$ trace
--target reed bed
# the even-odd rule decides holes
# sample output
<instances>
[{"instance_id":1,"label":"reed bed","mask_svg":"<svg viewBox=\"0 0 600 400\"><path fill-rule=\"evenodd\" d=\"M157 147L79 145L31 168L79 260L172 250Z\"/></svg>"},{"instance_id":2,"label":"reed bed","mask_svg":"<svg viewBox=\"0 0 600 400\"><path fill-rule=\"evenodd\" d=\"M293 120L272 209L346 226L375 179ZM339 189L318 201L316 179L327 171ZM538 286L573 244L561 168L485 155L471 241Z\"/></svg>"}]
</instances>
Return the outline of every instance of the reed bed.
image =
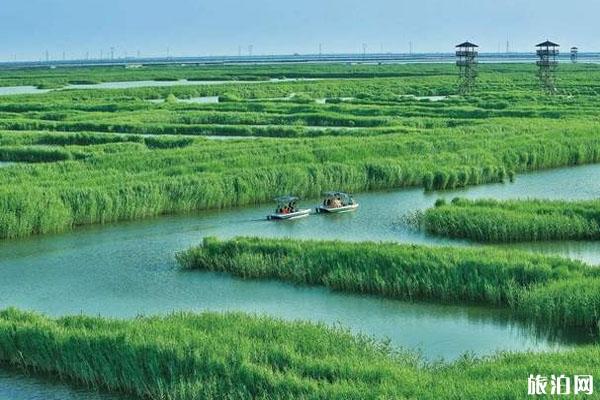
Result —
<instances>
[{"instance_id":1,"label":"reed bed","mask_svg":"<svg viewBox=\"0 0 600 400\"><path fill-rule=\"evenodd\" d=\"M285 192L310 197L335 187L354 192L419 186L431 191L513 180L521 172L599 162L600 142L595 127L598 116L597 97L600 93L600 67L587 65L565 66L561 83L569 95L546 96L532 92L531 65L484 65L477 90L470 96L456 96L454 73L449 65L335 66L227 66L204 68L151 67L132 70L117 68L5 71L1 84L18 83L57 85L61 82L196 79L245 80L249 82L211 85L56 91L41 95L0 96L0 161L18 161L38 165L17 165L0 172L0 238L10 238L71 229L75 226L261 203ZM260 137L265 139L212 142L189 137L210 135ZM204 96L225 96L228 101L217 104L184 103L179 100ZM323 80L268 82L271 78L304 76ZM439 102L418 96L446 96ZM162 135L183 135L179 139Z\"/></svg>"},{"instance_id":2,"label":"reed bed","mask_svg":"<svg viewBox=\"0 0 600 400\"><path fill-rule=\"evenodd\" d=\"M165 317L140 317L130 320L114 320L81 316L52 319L38 314L9 309L0 312L0 362L25 371L50 374L63 381L76 383L110 392L129 394L141 399L189 400L194 399L389 399L465 399L500 398L527 399L527 377L531 372L550 375L562 370L589 373L600 369L600 346L587 346L563 352L502 354L480 360L467 357L453 363L426 364L413 354L393 351L388 346L363 337L352 336L346 331L300 322L285 322L271 318L236 314L175 314Z\"/></svg>"},{"instance_id":3,"label":"reed bed","mask_svg":"<svg viewBox=\"0 0 600 400\"><path fill-rule=\"evenodd\" d=\"M540 323L555 325L583 327L600 333L600 279L596 277L592 278L575 278L557 281L549 284L537 287L523 294L518 305L518 310L522 315L533 316Z\"/></svg>"},{"instance_id":4,"label":"reed bed","mask_svg":"<svg viewBox=\"0 0 600 400\"><path fill-rule=\"evenodd\" d=\"M441 203L436 207L426 210L422 217L422 223L426 231L433 234L455 238L464 238L480 242L493 242L497 243L560 240L600 240L600 201L570 201L524 200L499 201L493 200L468 200L456 198L449 204Z\"/></svg>"},{"instance_id":5,"label":"reed bed","mask_svg":"<svg viewBox=\"0 0 600 400\"><path fill-rule=\"evenodd\" d=\"M69 160L73 160L76 156L72 152L61 147L47 146L0 146L0 161L25 162L31 163L38 162L52 162Z\"/></svg>"},{"instance_id":6,"label":"reed bed","mask_svg":"<svg viewBox=\"0 0 600 400\"><path fill-rule=\"evenodd\" d=\"M430 65L424 68L420 67L408 66L399 68L392 65L384 65L378 66L337 64L323 65L314 64L310 65L266 65L248 66L240 65L216 66L194 66L190 65L183 68L176 66L147 66L135 69L127 69L120 66L74 67L50 69L42 68L33 70L24 68L5 70L2 77L1 86L14 86L29 85L50 88L62 87L67 84L91 84L103 82L144 81L152 80L161 81L173 81L183 79L194 81L226 81L233 80L254 81L267 80L273 78L355 78L390 77L402 77L445 74L451 74L452 69L444 65Z\"/></svg>"},{"instance_id":7,"label":"reed bed","mask_svg":"<svg viewBox=\"0 0 600 400\"><path fill-rule=\"evenodd\" d=\"M580 326L597 331L600 311L599 296L593 294L600 276L600 271L575 261L520 252L488 249L435 248L409 245L312 241L298 241L283 239L238 238L226 241L206 237L201 245L176 255L180 264L184 269L226 272L248 279L265 279L274 278L299 284L322 285L336 290L376 295L406 300L430 300L444 303L455 302L469 302L510 308L533 320L544 319L562 326ZM565 300L552 295L561 292L559 288L587 280L591 282L581 291L569 291ZM538 299L544 299L544 306L536 306Z\"/></svg>"},{"instance_id":8,"label":"reed bed","mask_svg":"<svg viewBox=\"0 0 600 400\"><path fill-rule=\"evenodd\" d=\"M429 133L403 133L370 137L351 137L278 140L257 140L218 142L165 139L163 144L147 138L142 142L111 143L83 146L66 146L56 151L73 160L53 164L31 165L0 171L0 212L6 223L0 224L0 238L17 237L69 229L79 225L132 219L165 214L232 207L269 201L279 193L292 193L305 197L315 196L332 187L340 187L353 192L419 186L429 190L440 190L508 180L518 172L567 165L596 162L600 156L600 141L594 133L583 130L562 135L551 132L521 136L511 129L502 137L496 137L494 131L475 132L463 127L465 134L436 129ZM20 160L30 157L30 161L51 161L39 155L37 146L22 146ZM43 226L44 212L65 217L54 226ZM455 152L457 144L469 150L463 154ZM53 208L40 210L39 205L45 203ZM5 161L15 160L14 156L7 153Z\"/></svg>"}]
</instances>

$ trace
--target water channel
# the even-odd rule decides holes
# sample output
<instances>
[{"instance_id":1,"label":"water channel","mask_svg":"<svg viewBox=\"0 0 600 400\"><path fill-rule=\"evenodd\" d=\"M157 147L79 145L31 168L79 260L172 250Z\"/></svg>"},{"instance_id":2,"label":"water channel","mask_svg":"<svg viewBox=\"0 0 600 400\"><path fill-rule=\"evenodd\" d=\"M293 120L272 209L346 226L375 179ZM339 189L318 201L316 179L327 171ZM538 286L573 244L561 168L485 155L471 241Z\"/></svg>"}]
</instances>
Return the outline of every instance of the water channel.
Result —
<instances>
[{"instance_id":1,"label":"water channel","mask_svg":"<svg viewBox=\"0 0 600 400\"><path fill-rule=\"evenodd\" d=\"M62 88L54 89L40 89L34 86L14 86L0 87L0 96L16 95L23 94L43 94L52 91L57 91L69 89L122 89L150 87L187 86L202 86L213 85L236 84L282 83L283 82L306 81L313 81L319 79L305 78L288 78L282 79L272 78L274 79L245 81L241 80L185 80L187 79L159 81L151 80L111 82L104 82L92 84L68 84Z\"/></svg>"},{"instance_id":2,"label":"water channel","mask_svg":"<svg viewBox=\"0 0 600 400\"><path fill-rule=\"evenodd\" d=\"M167 216L147 220L81 228L69 233L0 242L0 308L13 306L26 310L34 310L54 316L82 313L123 318L144 314L162 314L177 310L240 311L270 315L289 320L301 319L341 325L355 332L390 340L393 345L420 351L426 359L453 359L467 352L485 356L500 350L518 351L559 349L590 341L582 332L545 332L514 320L503 311L488 308L411 303L339 293L316 287L299 287L275 281L245 281L223 274L178 271L174 253L200 242L205 235L226 238L243 235L251 236L386 241L402 243L467 246L472 243L435 238L415 230L403 223L403 215L430 206L440 197L497 198L591 199L600 196L600 164L539 172L518 176L515 183L485 185L451 192L425 193L420 188L355 195L361 206L357 213L337 216L312 215L308 218L288 223L269 222L263 218L270 210L270 205L181 216ZM0 375L0 395L16 392L15 398L33 398L46 390L69 394L64 397L42 395L38 398L96 399L95 395L3 371ZM600 265L600 244L593 242L565 242L567 243L519 244L517 248L581 259L593 265ZM319 200L307 200L303 205L314 205Z\"/></svg>"}]
</instances>

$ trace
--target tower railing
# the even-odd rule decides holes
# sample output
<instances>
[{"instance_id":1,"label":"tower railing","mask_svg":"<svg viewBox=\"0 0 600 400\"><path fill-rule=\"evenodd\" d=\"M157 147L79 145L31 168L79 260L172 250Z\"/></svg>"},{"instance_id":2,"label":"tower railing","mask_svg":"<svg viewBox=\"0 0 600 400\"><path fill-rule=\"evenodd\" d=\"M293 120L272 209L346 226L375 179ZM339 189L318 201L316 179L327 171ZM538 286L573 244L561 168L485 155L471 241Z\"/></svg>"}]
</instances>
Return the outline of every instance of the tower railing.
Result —
<instances>
[{"instance_id":1,"label":"tower railing","mask_svg":"<svg viewBox=\"0 0 600 400\"><path fill-rule=\"evenodd\" d=\"M459 57L477 57L479 53L477 51L471 50L460 50L456 51L456 56Z\"/></svg>"},{"instance_id":2,"label":"tower railing","mask_svg":"<svg viewBox=\"0 0 600 400\"><path fill-rule=\"evenodd\" d=\"M557 57L559 54L559 50L545 49L539 49L541 50L537 50L536 53L538 57Z\"/></svg>"}]
</instances>

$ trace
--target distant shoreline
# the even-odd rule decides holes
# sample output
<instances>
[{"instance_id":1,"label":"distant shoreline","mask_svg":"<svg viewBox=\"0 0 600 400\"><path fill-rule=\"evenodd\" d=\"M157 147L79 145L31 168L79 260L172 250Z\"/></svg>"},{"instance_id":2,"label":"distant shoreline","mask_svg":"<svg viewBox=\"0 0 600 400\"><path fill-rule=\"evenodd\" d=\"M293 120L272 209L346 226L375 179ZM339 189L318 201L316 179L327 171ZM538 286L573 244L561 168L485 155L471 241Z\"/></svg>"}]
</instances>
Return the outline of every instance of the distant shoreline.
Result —
<instances>
[{"instance_id":1,"label":"distant shoreline","mask_svg":"<svg viewBox=\"0 0 600 400\"><path fill-rule=\"evenodd\" d=\"M322 54L274 55L238 56L161 57L104 59L94 59L34 61L0 62L0 69L22 68L58 67L107 66L163 65L178 64L192 65L247 64L326 63L394 63L398 64L419 63L452 63L456 60L454 53L376 53L356 54ZM480 63L508 63L531 62L537 59L535 53L531 52L499 53L480 53L479 58ZM600 63L600 53L592 52L588 53L582 52L578 55L580 63ZM570 62L570 54L566 52L558 57L560 61Z\"/></svg>"}]
</instances>

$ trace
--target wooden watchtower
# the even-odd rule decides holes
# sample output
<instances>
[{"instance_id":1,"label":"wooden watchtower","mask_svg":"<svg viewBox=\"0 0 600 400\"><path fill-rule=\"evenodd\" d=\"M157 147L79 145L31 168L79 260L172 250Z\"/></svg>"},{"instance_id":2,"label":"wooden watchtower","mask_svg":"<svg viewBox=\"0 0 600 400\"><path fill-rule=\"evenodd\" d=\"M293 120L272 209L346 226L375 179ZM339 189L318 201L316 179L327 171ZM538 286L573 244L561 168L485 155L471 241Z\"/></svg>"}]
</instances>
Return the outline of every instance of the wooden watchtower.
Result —
<instances>
[{"instance_id":1,"label":"wooden watchtower","mask_svg":"<svg viewBox=\"0 0 600 400\"><path fill-rule=\"evenodd\" d=\"M459 69L459 91L461 94L465 94L471 91L474 87L476 82L478 61L478 53L477 49L479 46L473 43L467 41L456 46L456 57L457 59L456 64Z\"/></svg>"},{"instance_id":2,"label":"wooden watchtower","mask_svg":"<svg viewBox=\"0 0 600 400\"><path fill-rule=\"evenodd\" d=\"M570 56L572 64L573 63L577 63L578 61L578 47L571 47L571 51Z\"/></svg>"},{"instance_id":3,"label":"wooden watchtower","mask_svg":"<svg viewBox=\"0 0 600 400\"><path fill-rule=\"evenodd\" d=\"M536 53L538 57L537 66L538 64L538 74L542 88L552 93L556 91L555 73L558 67L558 62L557 58L559 54L559 44L547 40L536 45L537 50Z\"/></svg>"}]
</instances>

